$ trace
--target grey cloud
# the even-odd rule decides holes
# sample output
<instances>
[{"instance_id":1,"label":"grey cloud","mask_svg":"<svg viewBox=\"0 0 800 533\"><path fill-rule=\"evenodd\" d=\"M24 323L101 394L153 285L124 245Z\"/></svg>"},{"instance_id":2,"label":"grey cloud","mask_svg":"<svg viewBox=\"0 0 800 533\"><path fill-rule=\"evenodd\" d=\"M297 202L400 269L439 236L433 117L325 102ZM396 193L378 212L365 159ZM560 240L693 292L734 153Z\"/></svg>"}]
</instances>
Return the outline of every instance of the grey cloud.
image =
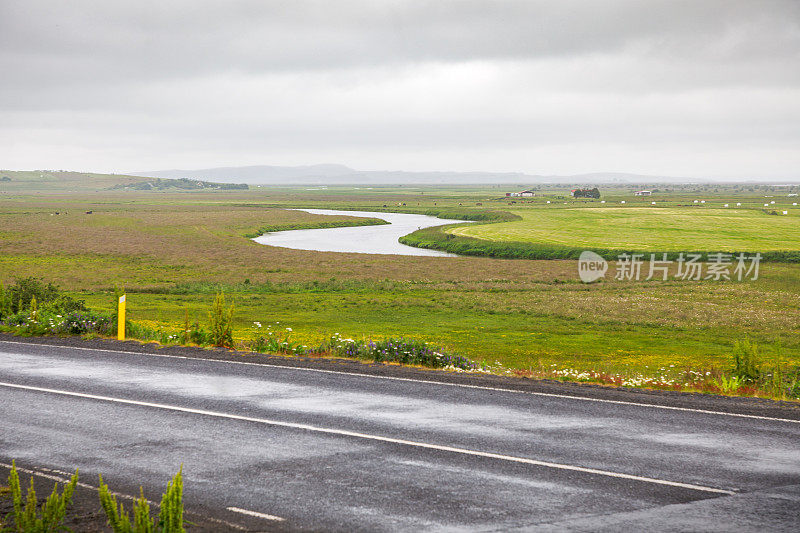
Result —
<instances>
[{"instance_id":1,"label":"grey cloud","mask_svg":"<svg viewBox=\"0 0 800 533\"><path fill-rule=\"evenodd\" d=\"M725 158L697 157L697 173L746 173L753 167L737 166L736 151L749 146L752 153L774 154L769 167L791 176L800 157L785 147L800 143L800 2L771 0L401 1L68 1L0 1L0 139L14 141L14 153L0 144L0 166L43 166L75 151L85 156L86 165L117 169L283 163L259 158L279 154L300 159L316 153L356 159L335 161L359 167L359 160L391 168L403 168L406 161L436 166L454 155L453 170L460 161L482 161L481 166L539 173L538 163L557 173L558 160L574 145L583 159L576 171L603 170L610 144L638 167L614 170L648 171L642 153L669 146L670 154L725 153ZM199 149L207 159L193 164ZM135 162L146 154L148 164Z\"/></svg>"},{"instance_id":2,"label":"grey cloud","mask_svg":"<svg viewBox=\"0 0 800 533\"><path fill-rule=\"evenodd\" d=\"M792 1L609 1L545 1L509 2L306 2L24 2L0 4L0 44L3 66L17 72L82 79L117 77L143 78L204 75L211 72L333 69L373 64L533 58L616 52L626 49L653 56L671 56L718 61L796 56L800 39L800 3Z\"/></svg>"}]
</instances>

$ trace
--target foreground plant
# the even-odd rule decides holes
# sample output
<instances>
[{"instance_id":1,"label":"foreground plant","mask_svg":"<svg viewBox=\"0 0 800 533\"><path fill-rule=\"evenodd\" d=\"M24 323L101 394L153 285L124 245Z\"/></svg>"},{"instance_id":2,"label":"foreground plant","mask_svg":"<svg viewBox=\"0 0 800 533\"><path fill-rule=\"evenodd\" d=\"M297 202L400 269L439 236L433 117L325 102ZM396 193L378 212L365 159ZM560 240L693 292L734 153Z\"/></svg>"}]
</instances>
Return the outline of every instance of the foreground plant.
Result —
<instances>
[{"instance_id":1,"label":"foreground plant","mask_svg":"<svg viewBox=\"0 0 800 533\"><path fill-rule=\"evenodd\" d=\"M182 497L183 493L182 466L179 471L168 485L166 491L162 497L158 519L151 517L149 503L140 487L140 497L134 500L133 507L133 523L128 513L109 490L100 475L99 496L101 505L108 519L108 523L114 533L185 533L183 517L184 509Z\"/></svg>"},{"instance_id":2,"label":"foreground plant","mask_svg":"<svg viewBox=\"0 0 800 533\"><path fill-rule=\"evenodd\" d=\"M733 353L733 363L732 376L738 378L741 382L754 383L758 381L761 375L760 360L758 346L747 339L735 342Z\"/></svg>"},{"instance_id":3,"label":"foreground plant","mask_svg":"<svg viewBox=\"0 0 800 533\"><path fill-rule=\"evenodd\" d=\"M69 483L64 486L63 492L59 494L57 482L55 485L53 491L39 509L32 475L27 493L24 508L19 478L14 461L12 461L12 467L9 475L8 482L13 504L13 514L14 525L8 530L20 533L46 533L64 531L70 531L63 524L67 508L71 504L72 496L78 481L78 471L73 475Z\"/></svg>"},{"instance_id":4,"label":"foreground plant","mask_svg":"<svg viewBox=\"0 0 800 533\"><path fill-rule=\"evenodd\" d=\"M209 313L210 325L211 333L210 331L211 343L215 346L233 348L232 326L234 309L234 305L226 306L225 293L217 293L213 302L212 309Z\"/></svg>"},{"instance_id":5,"label":"foreground plant","mask_svg":"<svg viewBox=\"0 0 800 533\"><path fill-rule=\"evenodd\" d=\"M734 393L738 391L742 388L743 384L739 377L735 376L727 377L722 374L719 378L714 380L713 383L718 387L721 392L726 393Z\"/></svg>"}]
</instances>

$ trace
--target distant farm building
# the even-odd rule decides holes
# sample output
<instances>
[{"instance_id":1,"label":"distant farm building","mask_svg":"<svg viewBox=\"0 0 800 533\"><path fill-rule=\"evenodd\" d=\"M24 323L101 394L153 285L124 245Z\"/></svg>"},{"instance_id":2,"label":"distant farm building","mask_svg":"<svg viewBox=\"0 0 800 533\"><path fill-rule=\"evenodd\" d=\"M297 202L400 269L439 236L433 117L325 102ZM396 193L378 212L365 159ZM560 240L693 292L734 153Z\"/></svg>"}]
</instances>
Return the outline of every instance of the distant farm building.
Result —
<instances>
[{"instance_id":1,"label":"distant farm building","mask_svg":"<svg viewBox=\"0 0 800 533\"><path fill-rule=\"evenodd\" d=\"M535 192L531 190L524 190L526 191L516 192L506 193L506 197L531 197L535 196Z\"/></svg>"},{"instance_id":2,"label":"distant farm building","mask_svg":"<svg viewBox=\"0 0 800 533\"><path fill-rule=\"evenodd\" d=\"M634 195L637 196L650 196L652 195L652 191L646 190L640 190L642 191L638 191L634 192Z\"/></svg>"}]
</instances>

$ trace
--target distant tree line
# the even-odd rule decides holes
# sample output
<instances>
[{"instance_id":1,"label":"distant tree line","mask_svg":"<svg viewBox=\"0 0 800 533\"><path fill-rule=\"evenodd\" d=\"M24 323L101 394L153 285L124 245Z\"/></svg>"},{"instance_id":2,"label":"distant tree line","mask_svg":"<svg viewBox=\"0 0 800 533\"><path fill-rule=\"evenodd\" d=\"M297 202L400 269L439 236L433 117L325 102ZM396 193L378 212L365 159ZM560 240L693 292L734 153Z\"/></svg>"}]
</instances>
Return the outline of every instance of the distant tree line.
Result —
<instances>
[{"instance_id":1,"label":"distant tree line","mask_svg":"<svg viewBox=\"0 0 800 533\"><path fill-rule=\"evenodd\" d=\"M594 199L600 198L600 194L599 189L597 187L590 189L577 189L573 191L573 197L578 198L596 198Z\"/></svg>"}]
</instances>

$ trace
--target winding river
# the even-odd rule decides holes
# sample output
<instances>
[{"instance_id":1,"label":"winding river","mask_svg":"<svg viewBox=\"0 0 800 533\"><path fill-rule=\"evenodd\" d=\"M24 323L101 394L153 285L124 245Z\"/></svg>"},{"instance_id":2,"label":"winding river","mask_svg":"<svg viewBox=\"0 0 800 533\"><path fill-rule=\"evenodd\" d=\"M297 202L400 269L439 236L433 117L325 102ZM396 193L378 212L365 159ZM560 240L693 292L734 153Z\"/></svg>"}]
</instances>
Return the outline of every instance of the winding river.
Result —
<instances>
[{"instance_id":1,"label":"winding river","mask_svg":"<svg viewBox=\"0 0 800 533\"><path fill-rule=\"evenodd\" d=\"M386 225L379 225L299 230L282 231L265 234L253 239L259 244L304 250L421 256L455 257L455 254L434 250L411 247L397 242L400 237L422 228L462 222L466 221L444 219L423 215L400 213L372 212L318 209L298 209L312 214L327 215L343 215L359 217L378 218L390 223Z\"/></svg>"}]
</instances>

